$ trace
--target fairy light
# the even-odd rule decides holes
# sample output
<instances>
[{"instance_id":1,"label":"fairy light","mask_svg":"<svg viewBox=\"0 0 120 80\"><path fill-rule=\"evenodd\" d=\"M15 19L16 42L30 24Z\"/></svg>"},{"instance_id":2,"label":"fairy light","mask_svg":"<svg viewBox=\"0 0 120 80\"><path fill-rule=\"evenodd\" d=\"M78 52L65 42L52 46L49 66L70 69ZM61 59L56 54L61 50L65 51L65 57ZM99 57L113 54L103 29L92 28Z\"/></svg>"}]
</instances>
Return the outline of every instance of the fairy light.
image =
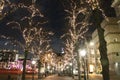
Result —
<instances>
[{"instance_id":1,"label":"fairy light","mask_svg":"<svg viewBox=\"0 0 120 80\"><path fill-rule=\"evenodd\" d=\"M0 3L0 11L1 13L4 6L4 0L1 0Z\"/></svg>"}]
</instances>

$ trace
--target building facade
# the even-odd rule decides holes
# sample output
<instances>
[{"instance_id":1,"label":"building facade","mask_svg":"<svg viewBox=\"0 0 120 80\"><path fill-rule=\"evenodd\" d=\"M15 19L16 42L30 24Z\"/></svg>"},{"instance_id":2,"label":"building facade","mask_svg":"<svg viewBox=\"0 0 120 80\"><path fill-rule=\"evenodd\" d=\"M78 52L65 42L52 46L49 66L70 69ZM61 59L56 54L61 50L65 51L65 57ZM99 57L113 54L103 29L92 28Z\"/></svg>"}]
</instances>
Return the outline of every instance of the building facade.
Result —
<instances>
[{"instance_id":1,"label":"building facade","mask_svg":"<svg viewBox=\"0 0 120 80\"><path fill-rule=\"evenodd\" d=\"M101 27L105 30L104 35L105 39L107 43L107 52L109 61L109 65L110 69L109 70L116 73L116 74L120 75L120 48L119 50L120 46L120 0L114 0L113 4L110 6L114 7L114 8L116 12L116 16L118 17L110 17L106 20L103 20L101 24ZM100 57L98 48L99 46L99 42L97 30L95 30L92 35L92 40L95 44L95 49L96 51L95 56L96 54L96 59L97 61ZM97 67L99 65L95 66ZM96 63L98 64L100 63Z\"/></svg>"},{"instance_id":2,"label":"building facade","mask_svg":"<svg viewBox=\"0 0 120 80\"><path fill-rule=\"evenodd\" d=\"M95 61L94 61L93 65L94 63L94 72L99 73L100 73L102 69L100 61L100 53L98 47L99 49L99 42L98 33L96 29L92 34L92 38L91 42L95 43L94 44L92 49L94 50L94 54L90 54L93 52L91 51L89 51L89 56L92 55L94 55L94 57L93 57ZM90 64L89 62L90 65L92 61L91 58L89 58L90 62L89 60ZM91 47L88 48L91 50Z\"/></svg>"},{"instance_id":3,"label":"building facade","mask_svg":"<svg viewBox=\"0 0 120 80\"><path fill-rule=\"evenodd\" d=\"M118 71L119 70L120 71L119 69L120 65L119 67L120 61L120 48L119 50L120 46L120 29L117 22L118 22L118 19L116 18L109 18L108 20L110 21L105 20L101 23L101 27L105 30L104 37L105 35L105 39L107 43L107 47L106 45L107 49L107 52L109 60L110 67L110 71L116 71L114 70ZM119 74L120 72L116 72Z\"/></svg>"}]
</instances>

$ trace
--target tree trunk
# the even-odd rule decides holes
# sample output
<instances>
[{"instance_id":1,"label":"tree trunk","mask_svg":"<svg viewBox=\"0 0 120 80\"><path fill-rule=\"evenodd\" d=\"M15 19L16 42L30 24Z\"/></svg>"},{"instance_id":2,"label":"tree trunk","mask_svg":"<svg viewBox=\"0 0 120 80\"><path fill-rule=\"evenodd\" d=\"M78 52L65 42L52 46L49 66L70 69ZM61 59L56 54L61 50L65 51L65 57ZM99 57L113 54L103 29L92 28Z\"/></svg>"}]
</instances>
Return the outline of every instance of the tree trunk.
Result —
<instances>
[{"instance_id":1,"label":"tree trunk","mask_svg":"<svg viewBox=\"0 0 120 80\"><path fill-rule=\"evenodd\" d=\"M80 45L79 46L80 42L77 40L74 46L74 50L77 55L76 57L78 70L78 80L81 80L81 76L80 63L80 58L78 50Z\"/></svg>"},{"instance_id":2,"label":"tree trunk","mask_svg":"<svg viewBox=\"0 0 120 80\"><path fill-rule=\"evenodd\" d=\"M78 51L77 52L77 60L78 72L78 80L81 80L81 76L80 65L80 57Z\"/></svg>"},{"instance_id":3,"label":"tree trunk","mask_svg":"<svg viewBox=\"0 0 120 80\"><path fill-rule=\"evenodd\" d=\"M109 73L109 61L107 55L106 40L105 42L104 35L104 29L102 29L100 25L98 25L97 30L98 30L99 44L100 44L99 47L100 54L101 58L100 59L102 67L102 70L103 80L110 80Z\"/></svg>"},{"instance_id":4,"label":"tree trunk","mask_svg":"<svg viewBox=\"0 0 120 80\"><path fill-rule=\"evenodd\" d=\"M74 67L73 66L74 60L72 55L72 66L70 67L72 67L71 71L72 79L74 77L73 73L73 69Z\"/></svg>"},{"instance_id":5,"label":"tree trunk","mask_svg":"<svg viewBox=\"0 0 120 80\"><path fill-rule=\"evenodd\" d=\"M38 60L38 79L41 79L42 75L40 74L41 64L40 60Z\"/></svg>"},{"instance_id":6,"label":"tree trunk","mask_svg":"<svg viewBox=\"0 0 120 80\"><path fill-rule=\"evenodd\" d=\"M99 44L99 50L101 58L100 59L102 67L102 72L103 80L110 80L109 71L109 62L107 54L106 42L104 36L104 29L100 27L102 26L100 25L103 20L103 16L101 11L98 9L96 9L93 14L94 18L94 23L96 27L98 32Z\"/></svg>"},{"instance_id":7,"label":"tree trunk","mask_svg":"<svg viewBox=\"0 0 120 80\"><path fill-rule=\"evenodd\" d=\"M28 51L26 50L25 50L23 63L23 69L22 76L22 80L25 80L25 76L26 68L26 63Z\"/></svg>"}]
</instances>

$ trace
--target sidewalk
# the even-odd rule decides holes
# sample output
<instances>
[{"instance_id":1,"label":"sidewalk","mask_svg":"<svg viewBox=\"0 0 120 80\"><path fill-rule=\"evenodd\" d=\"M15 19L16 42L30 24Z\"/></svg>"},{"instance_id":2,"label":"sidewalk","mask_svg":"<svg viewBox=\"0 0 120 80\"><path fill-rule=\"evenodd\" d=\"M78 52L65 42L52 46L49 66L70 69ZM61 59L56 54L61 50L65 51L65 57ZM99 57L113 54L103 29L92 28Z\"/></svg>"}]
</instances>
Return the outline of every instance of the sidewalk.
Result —
<instances>
[{"instance_id":1,"label":"sidewalk","mask_svg":"<svg viewBox=\"0 0 120 80\"><path fill-rule=\"evenodd\" d=\"M119 75L113 74L115 75L110 75L110 80L120 80L120 75Z\"/></svg>"},{"instance_id":2,"label":"sidewalk","mask_svg":"<svg viewBox=\"0 0 120 80\"><path fill-rule=\"evenodd\" d=\"M103 80L102 74L90 74L89 76L89 80ZM110 80L120 80L120 75L112 74L110 74Z\"/></svg>"},{"instance_id":3,"label":"sidewalk","mask_svg":"<svg viewBox=\"0 0 120 80\"><path fill-rule=\"evenodd\" d=\"M102 80L102 75L100 74L96 74L92 73L94 74L89 74L89 80Z\"/></svg>"},{"instance_id":4,"label":"sidewalk","mask_svg":"<svg viewBox=\"0 0 120 80\"><path fill-rule=\"evenodd\" d=\"M75 76L75 78L73 78L69 76L61 76L55 75L52 75L48 76L42 79L43 80L78 80L78 76ZM102 75L103 74L96 74L92 73L94 74L89 74L89 79L86 80L103 80ZM120 80L120 76L118 75L112 75L114 74L110 75L110 80ZM25 80L32 80L32 76L25 76L28 78ZM34 78L34 80L38 80L37 75L35 75ZM81 79L82 80L84 80L83 76ZM40 78L40 80L41 80L41 79Z\"/></svg>"}]
</instances>

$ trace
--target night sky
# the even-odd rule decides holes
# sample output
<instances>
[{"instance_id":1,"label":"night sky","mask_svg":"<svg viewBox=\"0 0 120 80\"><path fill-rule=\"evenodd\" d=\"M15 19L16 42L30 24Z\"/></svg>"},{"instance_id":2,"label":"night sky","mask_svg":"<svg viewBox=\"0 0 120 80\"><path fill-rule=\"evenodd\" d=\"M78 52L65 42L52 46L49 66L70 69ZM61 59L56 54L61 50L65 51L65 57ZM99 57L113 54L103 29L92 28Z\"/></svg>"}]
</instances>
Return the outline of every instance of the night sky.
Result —
<instances>
[{"instance_id":1,"label":"night sky","mask_svg":"<svg viewBox=\"0 0 120 80\"><path fill-rule=\"evenodd\" d=\"M61 2L63 1L60 0L36 0L38 1L36 2L41 4L40 9L41 7L41 10L45 16L45 18L46 16L49 22L48 25L53 31L54 33L55 31L55 33L58 38L63 34L66 32L68 26L65 25L66 21L65 23L65 18L66 14L65 13L64 8ZM101 7L104 11L106 16L112 17L115 16L115 12L113 8L111 8L112 0L101 0ZM91 26L90 26L88 34L91 33L95 30L95 28L94 24ZM93 16L94 17L92 14L90 21L93 23L95 23ZM74 0L76 1L78 0ZM94 15L94 12L93 13Z\"/></svg>"},{"instance_id":2,"label":"night sky","mask_svg":"<svg viewBox=\"0 0 120 80\"><path fill-rule=\"evenodd\" d=\"M65 14L64 9L60 1L58 0L40 0L41 7L40 5L41 9L41 12L44 14L48 21L48 26L47 24L48 28L49 28L55 33L52 39L52 41L51 45L53 48L55 52L60 53L61 53L61 50L64 45L63 46L63 42L60 38L60 36L64 34L66 30L65 21Z\"/></svg>"},{"instance_id":3,"label":"night sky","mask_svg":"<svg viewBox=\"0 0 120 80\"><path fill-rule=\"evenodd\" d=\"M46 18L47 16L48 22L48 26L52 29L56 36L57 37L59 37L63 34L64 30L63 30L65 27L65 18L64 9L60 1L58 0L40 0L41 6L41 11L45 16Z\"/></svg>"},{"instance_id":4,"label":"night sky","mask_svg":"<svg viewBox=\"0 0 120 80\"><path fill-rule=\"evenodd\" d=\"M60 38L61 35L65 33L66 33L66 30L67 32L69 26L66 25L66 19L65 21L66 14L64 10L64 8L61 2L65 0L37 0L37 2L35 2L40 4L41 11L45 16L48 20L48 25L47 25L55 34L54 39L53 37L52 45L54 49L55 50L59 52L61 51L61 49L64 45L61 43L63 42ZM105 12L106 16L112 17L110 16L115 16L115 12L113 8L111 8L111 6L112 0L100 0L102 1L101 6L102 6L101 8L105 10ZM90 26L89 25L89 29L87 33L86 34L87 37L90 37L93 31L95 30L96 26L94 26L94 24ZM94 19L93 17L95 16L91 15L90 21L91 23L95 23ZM77 1L79 0L74 0ZM94 12L93 13L94 15Z\"/></svg>"},{"instance_id":5,"label":"night sky","mask_svg":"<svg viewBox=\"0 0 120 80\"><path fill-rule=\"evenodd\" d=\"M39 9L44 15L45 17L48 21L48 22L45 26L54 32L55 34L52 38L53 42L52 40L52 45L56 51L60 52L61 48L63 47L62 40L61 41L60 36L66 32L67 30L66 22L65 17L66 15L64 11L63 5L61 3L62 0L36 0L36 4ZM2 21L0 25L0 34L7 34L8 31L8 36L9 36L13 35L11 36L16 37L17 40L22 40L22 38L19 32L19 30L18 32L15 28L13 31L14 32L10 32L9 28L5 27L3 29L4 21ZM101 5L104 7L101 7L105 10L105 14L108 16L113 16L115 14L112 8L112 11L111 8L111 1L113 0L100 0L102 1ZM9 0L11 1L16 3L16 4L20 2L24 2L25 5L30 5L31 1L32 0ZM16 17L13 18L18 19L21 18L17 16L25 15L26 14L22 14L22 11L20 11L21 13L17 12L20 13L16 15ZM93 24L89 30L90 34L91 33L94 31L95 27ZM6 20L11 19L9 20L13 19L12 15L11 17L7 17ZM91 16L91 19L93 19L93 16ZM90 20L93 21L94 23L94 20ZM26 21L25 23L27 23ZM18 34L15 34L16 33Z\"/></svg>"}]
</instances>

